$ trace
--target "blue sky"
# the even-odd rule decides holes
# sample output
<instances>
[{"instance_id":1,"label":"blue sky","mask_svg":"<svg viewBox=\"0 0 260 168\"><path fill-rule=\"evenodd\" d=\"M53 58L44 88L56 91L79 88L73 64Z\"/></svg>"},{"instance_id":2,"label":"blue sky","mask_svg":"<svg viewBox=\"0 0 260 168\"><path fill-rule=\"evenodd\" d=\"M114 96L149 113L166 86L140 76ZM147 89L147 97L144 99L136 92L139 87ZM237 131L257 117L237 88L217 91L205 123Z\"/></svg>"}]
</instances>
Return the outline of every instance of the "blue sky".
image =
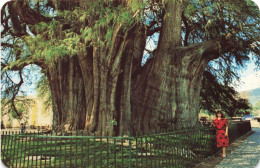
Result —
<instances>
[{"instance_id":1,"label":"blue sky","mask_svg":"<svg viewBox=\"0 0 260 168\"><path fill-rule=\"evenodd\" d=\"M241 81L239 82L234 83L234 87L235 87L237 91L242 91L249 90L260 87L260 69L256 70L256 66L254 64L252 60L248 65L247 63L247 67L242 70L241 71ZM32 89L35 87L35 83L31 83L33 84L30 86L29 85L30 90L28 94L36 94L35 89ZM36 72L38 73L32 73L36 75L32 76L33 79L34 77L34 82L37 78L37 77L40 73L40 71ZM1 0L0 2L0 6L2 9L3 4L9 0ZM259 7L260 5L260 0L254 0ZM1 51L1 58L3 53Z\"/></svg>"},{"instance_id":2,"label":"blue sky","mask_svg":"<svg viewBox=\"0 0 260 168\"><path fill-rule=\"evenodd\" d=\"M253 89L258 88L260 87L260 69L256 70L256 67L254 63L252 62L250 62L245 69L242 70L241 75L241 79L240 83L236 83L239 85L235 87L237 91L244 91Z\"/></svg>"}]
</instances>

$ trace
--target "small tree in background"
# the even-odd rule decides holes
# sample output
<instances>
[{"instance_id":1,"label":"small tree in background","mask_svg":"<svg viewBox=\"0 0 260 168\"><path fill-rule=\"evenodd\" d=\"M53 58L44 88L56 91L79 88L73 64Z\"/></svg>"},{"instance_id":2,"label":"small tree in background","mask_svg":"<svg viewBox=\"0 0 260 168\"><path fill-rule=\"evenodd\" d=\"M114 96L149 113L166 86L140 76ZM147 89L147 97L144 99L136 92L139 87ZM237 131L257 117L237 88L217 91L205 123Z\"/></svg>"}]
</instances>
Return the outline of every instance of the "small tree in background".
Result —
<instances>
[{"instance_id":1,"label":"small tree in background","mask_svg":"<svg viewBox=\"0 0 260 168\"><path fill-rule=\"evenodd\" d=\"M226 85L221 84L217 79L217 78L207 71L204 72L204 77L202 83L202 87L200 101L200 108L206 110L211 114L215 115L216 109L220 109L230 117L239 116L240 116L244 114L249 111L252 111L252 108L248 100L249 99L243 99L239 97L239 92L235 91L233 87Z\"/></svg>"},{"instance_id":2,"label":"small tree in background","mask_svg":"<svg viewBox=\"0 0 260 168\"><path fill-rule=\"evenodd\" d=\"M5 115L8 115L11 123L13 119L17 119L20 124L21 122L26 123L28 120L29 116L28 116L30 108L31 108L34 102L32 99L24 97L16 97L14 104L13 104L9 102L13 100L3 99L1 101L1 114L2 122ZM5 122L4 124L6 124Z\"/></svg>"}]
</instances>

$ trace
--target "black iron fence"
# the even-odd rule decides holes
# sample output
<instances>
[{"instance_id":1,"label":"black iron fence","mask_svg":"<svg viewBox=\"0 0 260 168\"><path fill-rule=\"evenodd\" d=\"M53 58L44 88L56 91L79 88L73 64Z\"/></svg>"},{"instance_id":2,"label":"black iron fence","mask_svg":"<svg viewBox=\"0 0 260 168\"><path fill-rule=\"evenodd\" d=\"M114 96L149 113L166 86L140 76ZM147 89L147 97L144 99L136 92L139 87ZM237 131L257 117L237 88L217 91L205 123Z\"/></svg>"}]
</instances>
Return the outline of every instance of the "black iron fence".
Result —
<instances>
[{"instance_id":1,"label":"black iron fence","mask_svg":"<svg viewBox=\"0 0 260 168\"><path fill-rule=\"evenodd\" d=\"M230 142L232 142L243 135L252 130L251 128L251 124L250 121L245 121L241 122L230 122L229 126L229 130L228 135L229 133L229 138Z\"/></svg>"},{"instance_id":2,"label":"black iron fence","mask_svg":"<svg viewBox=\"0 0 260 168\"><path fill-rule=\"evenodd\" d=\"M162 168L169 167L192 167L204 160L209 158L218 150L216 146L215 129L210 127L199 127L201 128L178 131L170 130L170 129L158 132L154 132L149 134L132 137L113 137L91 136L84 136L82 132L78 132L75 136L60 134L53 134L45 135L42 133L36 133L6 132L2 132L1 139L1 158L4 164L10 167L31 167L64 168L68 167L72 168L76 167L99 168L107 167L122 168L128 167L131 168L152 168L158 167ZM231 141L251 130L250 122L239 122L241 123L230 124L229 136Z\"/></svg>"}]
</instances>

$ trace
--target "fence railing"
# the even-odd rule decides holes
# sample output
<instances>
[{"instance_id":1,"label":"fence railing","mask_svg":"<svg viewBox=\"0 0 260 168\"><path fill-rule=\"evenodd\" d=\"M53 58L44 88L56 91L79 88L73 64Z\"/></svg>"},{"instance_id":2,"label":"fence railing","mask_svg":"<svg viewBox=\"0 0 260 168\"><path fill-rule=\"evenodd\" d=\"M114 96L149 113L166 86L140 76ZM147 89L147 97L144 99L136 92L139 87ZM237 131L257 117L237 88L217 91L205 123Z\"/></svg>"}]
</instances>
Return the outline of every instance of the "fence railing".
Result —
<instances>
[{"instance_id":1,"label":"fence railing","mask_svg":"<svg viewBox=\"0 0 260 168\"><path fill-rule=\"evenodd\" d=\"M245 121L241 122L230 122L229 127L229 131L228 133L230 142L232 142L243 135L252 130L250 121Z\"/></svg>"},{"instance_id":2,"label":"fence railing","mask_svg":"<svg viewBox=\"0 0 260 168\"><path fill-rule=\"evenodd\" d=\"M192 167L211 156L217 151L216 145L215 128L205 128L201 128L178 131L171 130L132 137L113 137L85 136L82 134L77 134L76 136L68 135L67 136L55 134L44 135L40 133L36 133L2 132L1 139L1 158L4 164L10 167L45 167L49 168L84 167L90 168L103 167L123 168L127 167L132 168L174 167ZM232 140L250 130L244 128L249 125L245 122L237 124L230 124L230 139ZM233 132L235 131L242 132L238 134Z\"/></svg>"}]
</instances>

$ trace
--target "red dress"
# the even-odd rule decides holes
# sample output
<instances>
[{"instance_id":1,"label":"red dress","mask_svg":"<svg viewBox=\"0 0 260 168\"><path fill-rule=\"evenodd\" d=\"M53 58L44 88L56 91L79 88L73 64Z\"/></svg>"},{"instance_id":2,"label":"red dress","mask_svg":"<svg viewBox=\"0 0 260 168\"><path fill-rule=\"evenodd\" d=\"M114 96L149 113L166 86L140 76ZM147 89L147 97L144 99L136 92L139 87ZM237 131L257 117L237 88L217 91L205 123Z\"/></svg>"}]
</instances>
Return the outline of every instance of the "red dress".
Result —
<instances>
[{"instance_id":1,"label":"red dress","mask_svg":"<svg viewBox=\"0 0 260 168\"><path fill-rule=\"evenodd\" d=\"M225 135L226 131L226 127L228 126L228 123L226 119L224 118L222 118L219 120L216 118L213 123L214 127L218 128L217 129L216 134L217 143L217 147L228 147L229 145L229 137Z\"/></svg>"}]
</instances>

